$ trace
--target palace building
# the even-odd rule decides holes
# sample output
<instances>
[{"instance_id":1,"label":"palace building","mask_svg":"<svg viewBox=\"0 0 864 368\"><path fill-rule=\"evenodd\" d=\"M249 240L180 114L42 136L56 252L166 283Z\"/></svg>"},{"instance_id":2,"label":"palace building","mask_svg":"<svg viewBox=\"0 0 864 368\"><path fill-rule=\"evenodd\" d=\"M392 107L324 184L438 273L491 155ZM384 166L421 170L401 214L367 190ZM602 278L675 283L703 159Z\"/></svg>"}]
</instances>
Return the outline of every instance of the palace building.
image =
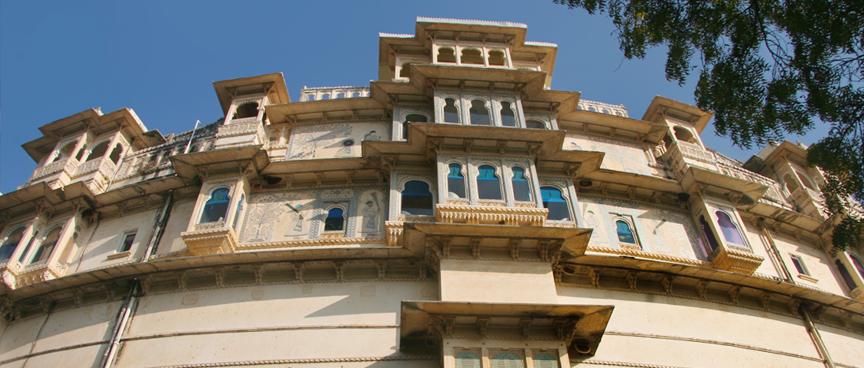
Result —
<instances>
[{"instance_id":1,"label":"palace building","mask_svg":"<svg viewBox=\"0 0 864 368\"><path fill-rule=\"evenodd\" d=\"M576 92L550 89L558 46L551 43L526 41L526 24L417 17L415 34L379 34L378 80L364 86L303 88L293 102L280 73L213 82L225 119L175 135L147 129L131 108L106 113L92 108L39 127L42 137L22 145L37 164L30 180L0 198L0 368L63 367L432 367L461 368L665 367L864 367L864 243L845 252L831 252L831 233L840 219L825 217L820 186L825 180L820 169L806 166L806 146L789 142L773 143L744 163L705 147L700 136L713 114L658 95L642 115L631 116L624 106L585 100Z\"/></svg>"}]
</instances>

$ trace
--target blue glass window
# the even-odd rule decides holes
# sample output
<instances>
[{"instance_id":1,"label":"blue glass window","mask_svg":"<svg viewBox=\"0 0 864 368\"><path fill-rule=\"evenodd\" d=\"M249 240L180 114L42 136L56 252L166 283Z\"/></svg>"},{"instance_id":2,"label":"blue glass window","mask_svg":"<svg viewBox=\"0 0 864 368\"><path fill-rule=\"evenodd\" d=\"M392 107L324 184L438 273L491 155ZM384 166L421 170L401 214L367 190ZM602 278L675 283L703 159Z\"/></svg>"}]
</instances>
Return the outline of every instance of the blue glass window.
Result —
<instances>
[{"instance_id":1,"label":"blue glass window","mask_svg":"<svg viewBox=\"0 0 864 368\"><path fill-rule=\"evenodd\" d=\"M30 263L34 263L44 261L48 259L53 251L59 239L59 236L62 229L58 227L51 231L42 242L36 251Z\"/></svg>"},{"instance_id":2,"label":"blue glass window","mask_svg":"<svg viewBox=\"0 0 864 368\"><path fill-rule=\"evenodd\" d=\"M480 368L481 366L479 357L475 354L471 352L462 352L456 356L456 368Z\"/></svg>"},{"instance_id":3,"label":"blue glass window","mask_svg":"<svg viewBox=\"0 0 864 368\"><path fill-rule=\"evenodd\" d=\"M524 174L524 169L520 167L515 167L512 169L513 173L513 177L511 181L513 187L514 199L517 201L530 201L530 187L529 183Z\"/></svg>"},{"instance_id":4,"label":"blue glass window","mask_svg":"<svg viewBox=\"0 0 864 368\"><path fill-rule=\"evenodd\" d=\"M344 229L344 213L343 209L339 208L333 208L328 211L327 216L325 220L325 224L324 231L340 231Z\"/></svg>"},{"instance_id":5,"label":"blue glass window","mask_svg":"<svg viewBox=\"0 0 864 368\"><path fill-rule=\"evenodd\" d=\"M487 165L479 166L477 179L478 195L480 199L494 199L498 200L502 199L500 184L499 179L496 175L494 167Z\"/></svg>"},{"instance_id":6,"label":"blue glass window","mask_svg":"<svg viewBox=\"0 0 864 368\"><path fill-rule=\"evenodd\" d=\"M559 220L570 221L568 205L561 192L559 189L552 187L541 187L541 195L543 203L543 206L549 210L547 218L549 220Z\"/></svg>"},{"instance_id":7,"label":"blue glass window","mask_svg":"<svg viewBox=\"0 0 864 368\"><path fill-rule=\"evenodd\" d=\"M501 353L496 355L492 358L491 365L492 367L511 368L523 368L524 366L522 359L518 356L512 353Z\"/></svg>"},{"instance_id":8,"label":"blue glass window","mask_svg":"<svg viewBox=\"0 0 864 368\"><path fill-rule=\"evenodd\" d=\"M211 197L205 204L199 223L204 223L220 221L224 219L230 202L229 192L229 188L220 188L211 192Z\"/></svg>"},{"instance_id":9,"label":"blue glass window","mask_svg":"<svg viewBox=\"0 0 864 368\"><path fill-rule=\"evenodd\" d=\"M472 105L469 110L470 116L470 121L472 125L491 125L491 122L489 118L489 112L485 105L483 101L479 100L470 101Z\"/></svg>"},{"instance_id":10,"label":"blue glass window","mask_svg":"<svg viewBox=\"0 0 864 368\"><path fill-rule=\"evenodd\" d=\"M448 98L445 99L444 114L444 123L458 123L460 122L458 109L455 105L455 99Z\"/></svg>"},{"instance_id":11,"label":"blue glass window","mask_svg":"<svg viewBox=\"0 0 864 368\"><path fill-rule=\"evenodd\" d=\"M557 368L559 367L558 363L558 359L554 356L548 353L540 353L534 357L534 364L535 368Z\"/></svg>"},{"instance_id":12,"label":"blue glass window","mask_svg":"<svg viewBox=\"0 0 864 368\"><path fill-rule=\"evenodd\" d=\"M4 261L10 259L12 255L17 247L23 235L25 228L21 227L11 233L0 247L0 261Z\"/></svg>"},{"instance_id":13,"label":"blue glass window","mask_svg":"<svg viewBox=\"0 0 864 368\"><path fill-rule=\"evenodd\" d=\"M503 126L512 127L516 127L516 122L515 115L512 108L510 102L501 102L502 107L500 111L502 124Z\"/></svg>"},{"instance_id":14,"label":"blue glass window","mask_svg":"<svg viewBox=\"0 0 864 368\"><path fill-rule=\"evenodd\" d=\"M629 224L621 219L616 222L616 229L618 237L619 242L634 244L636 244L635 237L631 228Z\"/></svg>"},{"instance_id":15,"label":"blue glass window","mask_svg":"<svg viewBox=\"0 0 864 368\"><path fill-rule=\"evenodd\" d=\"M450 163L449 166L449 170L447 178L448 186L448 197L464 198L466 197L465 192L465 183L463 174L461 173L462 167L459 163Z\"/></svg>"},{"instance_id":16,"label":"blue glass window","mask_svg":"<svg viewBox=\"0 0 864 368\"><path fill-rule=\"evenodd\" d=\"M725 239L730 243L738 245L745 246L745 243L736 225L732 221L728 214L721 211L717 211L716 214L718 218L718 222Z\"/></svg>"},{"instance_id":17,"label":"blue glass window","mask_svg":"<svg viewBox=\"0 0 864 368\"><path fill-rule=\"evenodd\" d=\"M429 189L429 186L426 182L415 180L406 183L403 191L402 192L402 209L401 213L407 215L423 215L430 216L434 214L433 209L433 199L432 194Z\"/></svg>"}]
</instances>

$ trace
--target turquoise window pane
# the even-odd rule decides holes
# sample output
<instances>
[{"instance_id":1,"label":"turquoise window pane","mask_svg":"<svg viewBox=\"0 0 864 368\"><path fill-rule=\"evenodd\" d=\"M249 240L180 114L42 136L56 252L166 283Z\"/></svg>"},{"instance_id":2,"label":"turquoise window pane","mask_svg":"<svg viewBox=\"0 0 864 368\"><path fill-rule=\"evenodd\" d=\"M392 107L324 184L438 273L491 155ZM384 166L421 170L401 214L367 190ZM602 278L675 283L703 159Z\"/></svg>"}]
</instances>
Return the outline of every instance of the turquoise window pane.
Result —
<instances>
[{"instance_id":1,"label":"turquoise window pane","mask_svg":"<svg viewBox=\"0 0 864 368\"><path fill-rule=\"evenodd\" d=\"M631 229L629 225L626 222L618 220L616 223L617 232L619 241L627 243L635 244L635 238Z\"/></svg>"}]
</instances>

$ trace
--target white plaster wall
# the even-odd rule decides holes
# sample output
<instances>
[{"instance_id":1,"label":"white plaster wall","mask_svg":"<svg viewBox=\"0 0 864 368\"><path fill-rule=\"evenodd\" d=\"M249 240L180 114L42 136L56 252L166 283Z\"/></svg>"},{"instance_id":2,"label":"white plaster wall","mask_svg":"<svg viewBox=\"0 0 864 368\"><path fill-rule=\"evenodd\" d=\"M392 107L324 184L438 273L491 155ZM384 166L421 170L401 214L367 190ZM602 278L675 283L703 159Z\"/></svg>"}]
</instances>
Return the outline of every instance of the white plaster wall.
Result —
<instances>
[{"instance_id":1,"label":"white plaster wall","mask_svg":"<svg viewBox=\"0 0 864 368\"><path fill-rule=\"evenodd\" d=\"M744 235L749 242L754 254L761 256L764 260L756 270L755 272L763 275L767 275L777 277L784 277L781 270L778 269L774 262L772 262L771 257L768 252L770 246L767 240L763 235L762 231L752 224L745 221L742 228Z\"/></svg>"},{"instance_id":2,"label":"white plaster wall","mask_svg":"<svg viewBox=\"0 0 864 368\"><path fill-rule=\"evenodd\" d=\"M688 213L683 211L651 204L585 195L580 195L579 200L585 227L594 229L589 244L593 246L612 247L620 247L615 226L615 215L621 215L628 216L634 222L636 235L643 251L696 260L707 260L707 255L700 242L696 226Z\"/></svg>"},{"instance_id":3,"label":"white plaster wall","mask_svg":"<svg viewBox=\"0 0 864 368\"><path fill-rule=\"evenodd\" d=\"M186 231L190 221L196 203L194 199L186 199L184 200L175 202L172 208L170 216L155 254L164 254L179 251L186 248L185 241L180 237L180 233Z\"/></svg>"},{"instance_id":4,"label":"white plaster wall","mask_svg":"<svg viewBox=\"0 0 864 368\"><path fill-rule=\"evenodd\" d=\"M864 366L864 336L834 327L821 324L817 324L817 327L823 340L827 346L828 351L835 363L844 364L848 366Z\"/></svg>"},{"instance_id":5,"label":"white plaster wall","mask_svg":"<svg viewBox=\"0 0 864 368\"><path fill-rule=\"evenodd\" d=\"M188 363L282 359L377 357L390 356L398 351L399 312L402 300L428 300L437 287L434 281L426 282L393 282L294 284L228 288L150 295L142 297L125 336L128 340L119 358L117 367L144 367Z\"/></svg>"},{"instance_id":6,"label":"white plaster wall","mask_svg":"<svg viewBox=\"0 0 864 368\"><path fill-rule=\"evenodd\" d=\"M755 310L688 299L627 292L558 286L559 303L572 304L615 305L604 336L592 360L688 367L825 367L818 360L818 354L801 319ZM859 342L864 341L864 337L859 337Z\"/></svg>"},{"instance_id":7,"label":"white plaster wall","mask_svg":"<svg viewBox=\"0 0 864 368\"><path fill-rule=\"evenodd\" d=\"M584 135L568 132L566 136L563 149L568 150L593 151L597 151L606 153L601 165L602 169L630 172L645 175L652 175L655 171L648 166L649 160L646 155L646 150L638 143L614 139L603 137Z\"/></svg>"},{"instance_id":8,"label":"white plaster wall","mask_svg":"<svg viewBox=\"0 0 864 368\"><path fill-rule=\"evenodd\" d=\"M361 157L361 142L365 140L390 141L390 122L355 122L353 123L309 124L296 126L292 129L287 156L287 160L326 158Z\"/></svg>"},{"instance_id":9,"label":"white plaster wall","mask_svg":"<svg viewBox=\"0 0 864 368\"><path fill-rule=\"evenodd\" d=\"M132 255L138 255L142 247L146 248L148 240L153 230L156 210L149 210L100 221L94 230L91 238L84 248L78 272L85 272L92 269L105 267L130 261ZM130 257L126 257L114 259L108 259L108 255L116 255L125 233L137 231L135 239L130 250Z\"/></svg>"},{"instance_id":10,"label":"white plaster wall","mask_svg":"<svg viewBox=\"0 0 864 368\"><path fill-rule=\"evenodd\" d=\"M442 259L440 263L440 293L442 301L468 301L502 303L525 303L530 294L530 303L556 303L556 294L551 265L547 262L486 261L470 260Z\"/></svg>"},{"instance_id":11,"label":"white plaster wall","mask_svg":"<svg viewBox=\"0 0 864 368\"><path fill-rule=\"evenodd\" d=\"M88 367L98 364L104 344L109 339L113 328L113 324L122 301L95 304L51 313L10 323L0 337L0 362L21 357L30 354L48 353L10 362L7 366L38 367ZM83 345L76 348L69 347Z\"/></svg>"},{"instance_id":12,"label":"white plaster wall","mask_svg":"<svg viewBox=\"0 0 864 368\"><path fill-rule=\"evenodd\" d=\"M841 285L842 281L840 274L835 272L832 260L823 252L813 246L803 244L804 240L797 240L784 234L779 234L772 232L771 234L780 253L781 258L792 275L795 282L801 284L813 287L817 287L828 292L843 296L847 296L846 287ZM791 260L790 253L800 256L811 276L819 281L814 283L808 280L798 277L798 273Z\"/></svg>"}]
</instances>

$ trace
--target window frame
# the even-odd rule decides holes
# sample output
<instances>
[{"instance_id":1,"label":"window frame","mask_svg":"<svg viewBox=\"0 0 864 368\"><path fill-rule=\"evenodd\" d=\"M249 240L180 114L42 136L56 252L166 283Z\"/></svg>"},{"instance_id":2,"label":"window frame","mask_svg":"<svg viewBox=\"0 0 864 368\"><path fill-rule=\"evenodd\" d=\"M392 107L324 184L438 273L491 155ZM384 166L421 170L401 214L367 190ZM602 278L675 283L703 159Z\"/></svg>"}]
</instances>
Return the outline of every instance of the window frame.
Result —
<instances>
[{"instance_id":1,"label":"window frame","mask_svg":"<svg viewBox=\"0 0 864 368\"><path fill-rule=\"evenodd\" d=\"M541 194L539 201L540 203L540 208L549 208L543 205L542 190L544 187L548 187L556 189L561 193L561 197L565 202L568 213L568 218L571 220L561 219L549 219L548 213L547 215L546 222L557 223L576 223L575 211L573 207L573 202L569 195L569 193L566 186L560 185L562 184L543 181L538 181Z\"/></svg>"},{"instance_id":2,"label":"window frame","mask_svg":"<svg viewBox=\"0 0 864 368\"><path fill-rule=\"evenodd\" d=\"M505 178L504 171L502 168L502 164L483 160L479 160L473 163L475 174L470 178L473 180L476 191L476 198L478 202L493 203L506 203L508 197L505 182L504 184ZM480 168L484 166L489 166L493 168L493 175L497 178L499 189L500 199L480 198L480 191L479 181L480 173Z\"/></svg>"},{"instance_id":3,"label":"window frame","mask_svg":"<svg viewBox=\"0 0 864 368\"><path fill-rule=\"evenodd\" d=\"M0 242L0 249L2 249L2 246L7 245L7 242L12 234L20 229L22 231L21 236L12 248L12 250L7 259L0 259L0 263L4 263L12 260L15 253L21 245L22 241L26 238L27 232L27 223L22 223L16 225L9 228L5 235Z\"/></svg>"},{"instance_id":4,"label":"window frame","mask_svg":"<svg viewBox=\"0 0 864 368\"><path fill-rule=\"evenodd\" d=\"M115 253L126 253L130 252L134 244L137 237L138 229L134 229L136 230L132 230L124 232L119 245ZM132 240L129 244L129 248L125 249L124 248L126 240L129 236L132 236Z\"/></svg>"},{"instance_id":5,"label":"window frame","mask_svg":"<svg viewBox=\"0 0 864 368\"><path fill-rule=\"evenodd\" d=\"M335 203L329 205L323 209L323 213L321 225L321 235L340 235L344 236L348 230L349 212L348 214L349 205L346 203ZM326 230L327 220L331 211L335 209L340 209L342 212L342 229L332 230Z\"/></svg>"},{"instance_id":6,"label":"window frame","mask_svg":"<svg viewBox=\"0 0 864 368\"><path fill-rule=\"evenodd\" d=\"M438 203L437 198L436 187L433 182L426 178L414 176L406 176L400 178L397 188L398 196L398 207L396 207L397 213L399 217L410 218L435 218L437 213L436 204ZM404 203L403 196L407 183L412 181L418 181L426 183L428 187L428 191L431 195L432 199L431 214L427 215L417 214L403 214L403 207Z\"/></svg>"},{"instance_id":7,"label":"window frame","mask_svg":"<svg viewBox=\"0 0 864 368\"><path fill-rule=\"evenodd\" d=\"M469 173L467 161L464 161L456 159L449 159L444 161L443 161L446 172L444 176L444 180L445 192L447 196L445 200L450 201L469 202L471 198L471 192L469 178ZM460 173L462 176L464 197L454 198L449 197L450 189L449 176L451 163L460 165Z\"/></svg>"},{"instance_id":8,"label":"window frame","mask_svg":"<svg viewBox=\"0 0 864 368\"><path fill-rule=\"evenodd\" d=\"M512 193L513 203L536 203L535 197L533 191L532 178L530 168L527 168L517 162L516 164L506 165L510 175L508 179L510 182L510 188ZM524 179L527 183L528 199L526 200L521 200L517 199L515 185L514 187L515 173L514 168L518 168L522 170L522 175Z\"/></svg>"},{"instance_id":9,"label":"window frame","mask_svg":"<svg viewBox=\"0 0 864 368\"><path fill-rule=\"evenodd\" d=\"M616 239L618 239L618 243L620 247L641 250L643 250L635 223L632 216L624 214L610 213L610 215L613 215L611 220L613 225L615 228ZM631 232L635 243L631 243L625 242L620 240L620 236L618 233L618 222L622 222L626 224Z\"/></svg>"},{"instance_id":10,"label":"window frame","mask_svg":"<svg viewBox=\"0 0 864 368\"><path fill-rule=\"evenodd\" d=\"M218 184L210 188L207 193L207 197L201 204L197 214L198 220L195 224L197 225L212 224L219 223L219 220L214 221L202 222L204 213L207 203L213 198L213 194L216 190L223 189L228 189L227 199L228 203L225 212L222 217L222 223L225 223L227 221L227 217L231 208L231 202L234 196L234 186L227 184Z\"/></svg>"},{"instance_id":11,"label":"window frame","mask_svg":"<svg viewBox=\"0 0 864 368\"><path fill-rule=\"evenodd\" d=\"M742 229L742 223L738 218L735 213L726 208L716 207L713 214L712 218L720 231L723 240L725 244L742 249L745 249L752 252L752 249L746 236ZM719 213L725 214L729 219L744 244L736 244L728 239L725 232L723 232L723 227L720 223L720 218Z\"/></svg>"},{"instance_id":12,"label":"window frame","mask_svg":"<svg viewBox=\"0 0 864 368\"><path fill-rule=\"evenodd\" d=\"M31 250L28 249L29 255L23 254L25 262L20 262L26 265L30 265L41 261L37 260L37 254L42 258L42 250L45 244L45 241L52 232L59 229L57 235L57 239L52 246L52 247L45 257L44 262L50 260L51 256L57 248L57 245L62 239L64 227L64 223L60 222L47 227L44 232L44 236L38 239L38 245Z\"/></svg>"}]
</instances>

